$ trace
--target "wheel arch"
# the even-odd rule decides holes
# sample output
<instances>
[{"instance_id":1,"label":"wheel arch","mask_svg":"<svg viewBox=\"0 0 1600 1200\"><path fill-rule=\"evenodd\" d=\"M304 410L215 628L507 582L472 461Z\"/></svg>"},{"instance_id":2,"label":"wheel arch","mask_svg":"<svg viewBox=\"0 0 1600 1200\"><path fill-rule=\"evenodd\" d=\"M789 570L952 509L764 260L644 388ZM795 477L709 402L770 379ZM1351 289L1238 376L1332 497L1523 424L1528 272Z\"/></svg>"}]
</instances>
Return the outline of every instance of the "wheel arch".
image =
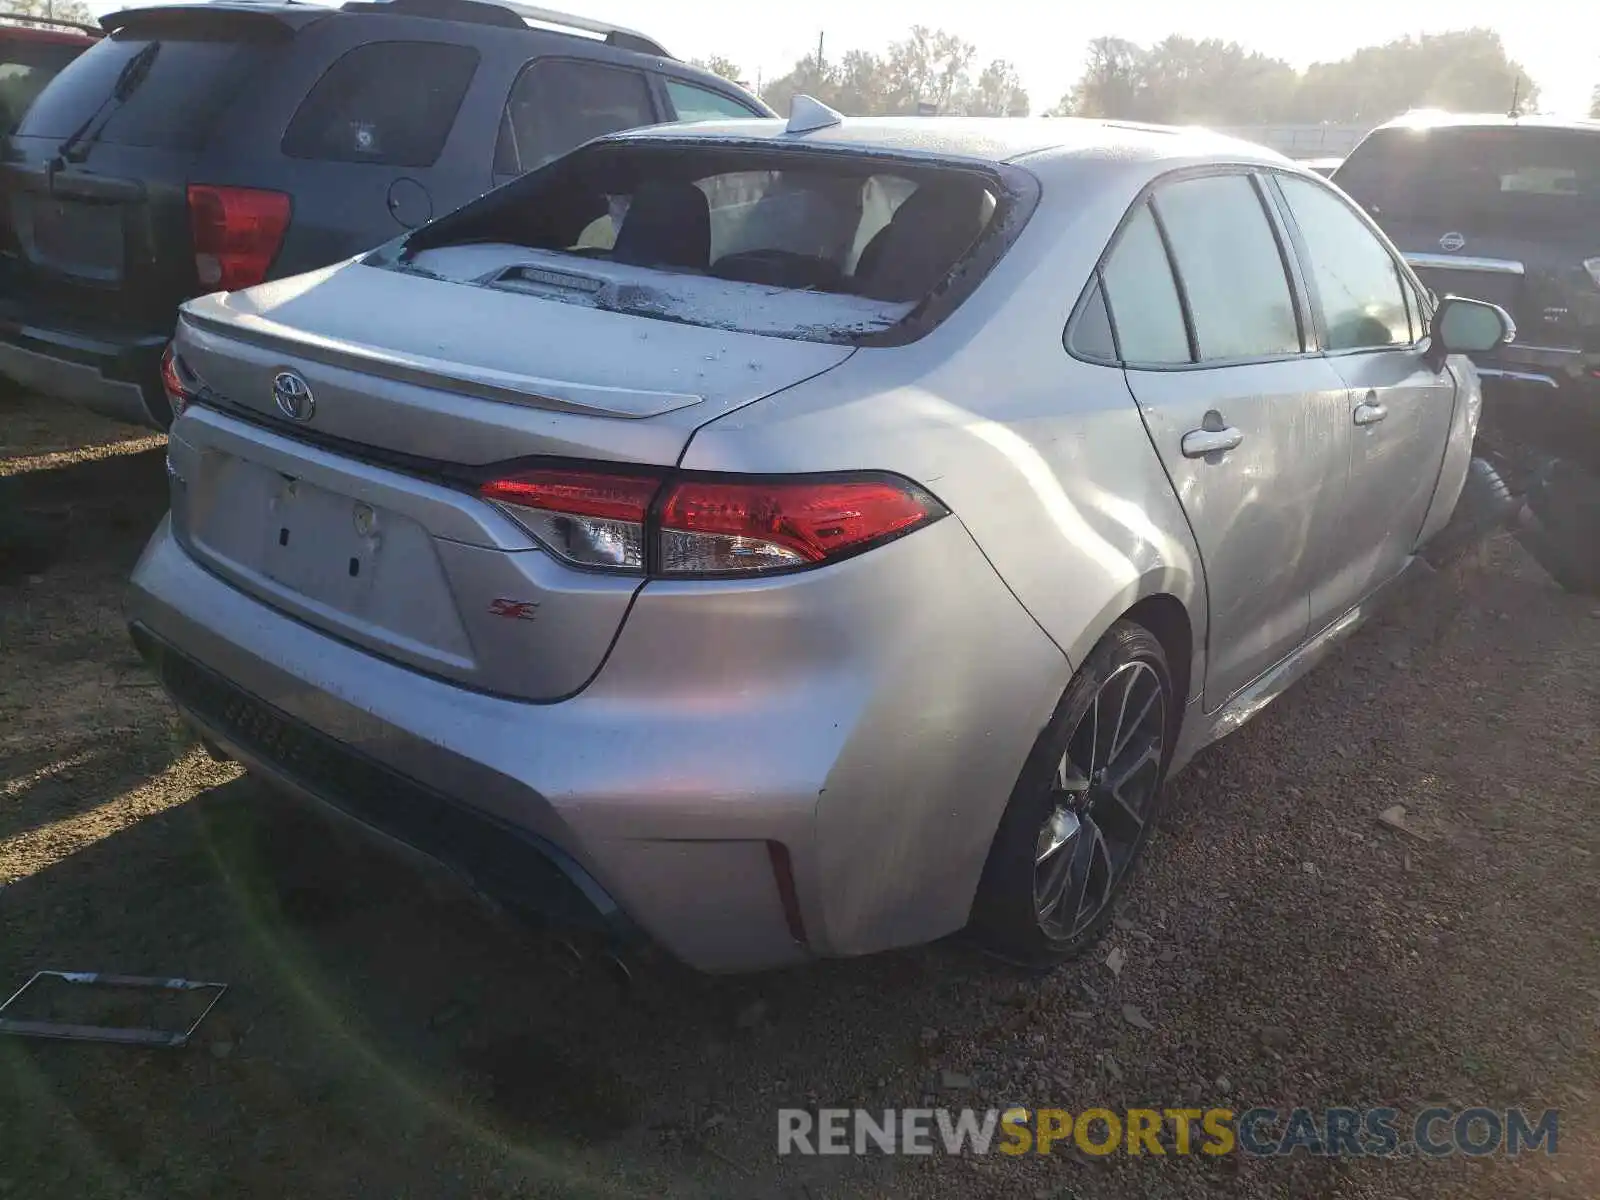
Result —
<instances>
[{"instance_id":1,"label":"wheel arch","mask_svg":"<svg viewBox=\"0 0 1600 1200\"><path fill-rule=\"evenodd\" d=\"M1203 581L1180 567L1167 566L1150 569L1106 602L1097 618L1068 650L1069 659L1076 669L1118 620L1133 620L1155 634L1166 652L1181 710L1199 694L1204 680L1204 650L1206 643L1206 599Z\"/></svg>"}]
</instances>

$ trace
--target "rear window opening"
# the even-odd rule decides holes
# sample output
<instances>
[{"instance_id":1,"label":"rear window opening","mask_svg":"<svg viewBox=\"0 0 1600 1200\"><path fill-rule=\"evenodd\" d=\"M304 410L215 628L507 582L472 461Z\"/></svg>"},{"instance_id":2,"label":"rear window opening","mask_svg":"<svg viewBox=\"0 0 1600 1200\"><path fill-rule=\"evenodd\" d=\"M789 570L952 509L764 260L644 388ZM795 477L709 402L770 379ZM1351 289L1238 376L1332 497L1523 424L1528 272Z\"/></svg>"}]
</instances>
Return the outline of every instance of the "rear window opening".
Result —
<instances>
[{"instance_id":1,"label":"rear window opening","mask_svg":"<svg viewBox=\"0 0 1600 1200\"><path fill-rule=\"evenodd\" d=\"M288 36L288 31L265 23L197 18L133 24L103 39L67 65L25 114L16 135L64 140L92 128L94 142L169 150L198 150L214 117L256 72L268 43Z\"/></svg>"},{"instance_id":2,"label":"rear window opening","mask_svg":"<svg viewBox=\"0 0 1600 1200\"><path fill-rule=\"evenodd\" d=\"M1377 216L1429 220L1471 219L1492 222L1497 218L1519 224L1585 224L1600 219L1600 132L1506 126L1502 127L1450 127L1415 130L1392 128L1374 132L1354 151L1335 175L1336 182Z\"/></svg>"},{"instance_id":3,"label":"rear window opening","mask_svg":"<svg viewBox=\"0 0 1600 1200\"><path fill-rule=\"evenodd\" d=\"M814 340L853 341L890 331L937 293L950 293L951 307L981 278L1025 217L1017 173L862 155L765 148L676 145L602 145L579 151L410 236L396 254L381 252L372 262L662 319ZM449 251L474 244L484 248L468 255Z\"/></svg>"}]
</instances>

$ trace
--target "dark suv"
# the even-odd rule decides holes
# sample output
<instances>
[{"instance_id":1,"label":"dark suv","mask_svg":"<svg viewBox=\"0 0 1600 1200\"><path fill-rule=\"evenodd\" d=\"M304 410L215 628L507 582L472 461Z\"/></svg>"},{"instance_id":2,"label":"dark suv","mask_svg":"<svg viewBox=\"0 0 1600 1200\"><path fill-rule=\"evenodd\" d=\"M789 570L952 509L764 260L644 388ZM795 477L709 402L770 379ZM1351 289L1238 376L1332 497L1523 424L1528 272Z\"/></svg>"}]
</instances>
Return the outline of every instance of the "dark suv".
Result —
<instances>
[{"instance_id":1,"label":"dark suv","mask_svg":"<svg viewBox=\"0 0 1600 1200\"><path fill-rule=\"evenodd\" d=\"M1489 299L1511 312L1517 326L1516 340L1477 361L1485 382L1487 424L1505 416L1502 399L1544 426L1543 438L1562 442L1577 432L1600 432L1600 122L1439 114L1403 118L1370 132L1333 175L1334 181L1367 209L1435 293Z\"/></svg>"},{"instance_id":2,"label":"dark suv","mask_svg":"<svg viewBox=\"0 0 1600 1200\"><path fill-rule=\"evenodd\" d=\"M646 124L711 117L772 115L760 101L736 85L679 62L645 35L525 5L465 0L356 1L334 9L309 4L227 1L126 10L103 19L109 36L62 72L35 100L0 159L0 375L119 418L164 427L171 417L159 380L160 357L183 299L307 271L367 250L603 133Z\"/></svg>"}]
</instances>

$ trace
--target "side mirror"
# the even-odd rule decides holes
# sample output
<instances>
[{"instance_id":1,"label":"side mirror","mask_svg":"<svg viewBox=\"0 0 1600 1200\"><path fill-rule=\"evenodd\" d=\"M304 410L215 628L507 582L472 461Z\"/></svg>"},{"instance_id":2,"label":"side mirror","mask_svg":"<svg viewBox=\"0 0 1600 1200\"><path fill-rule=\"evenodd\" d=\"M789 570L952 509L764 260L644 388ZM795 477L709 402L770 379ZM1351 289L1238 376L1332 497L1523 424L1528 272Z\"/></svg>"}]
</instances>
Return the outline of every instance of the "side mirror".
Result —
<instances>
[{"instance_id":1,"label":"side mirror","mask_svg":"<svg viewBox=\"0 0 1600 1200\"><path fill-rule=\"evenodd\" d=\"M1499 306L1488 302L1455 296L1445 296L1435 311L1430 332L1435 354L1441 357L1453 353L1485 353L1515 339L1515 325L1508 313Z\"/></svg>"}]
</instances>

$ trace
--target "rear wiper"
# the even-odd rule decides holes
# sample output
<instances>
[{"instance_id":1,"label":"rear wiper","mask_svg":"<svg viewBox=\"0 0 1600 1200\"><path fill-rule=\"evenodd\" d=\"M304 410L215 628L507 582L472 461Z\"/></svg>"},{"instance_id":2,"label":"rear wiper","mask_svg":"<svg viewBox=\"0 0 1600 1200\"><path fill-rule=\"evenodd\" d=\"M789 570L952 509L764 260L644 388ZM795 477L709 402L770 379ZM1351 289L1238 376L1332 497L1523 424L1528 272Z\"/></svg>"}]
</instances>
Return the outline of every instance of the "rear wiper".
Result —
<instances>
[{"instance_id":1,"label":"rear wiper","mask_svg":"<svg viewBox=\"0 0 1600 1200\"><path fill-rule=\"evenodd\" d=\"M57 163L81 163L87 156L89 148L101 134L113 114L139 87L146 79L162 45L159 41L152 41L143 47L126 63L117 76L110 93L90 116L60 144L57 150Z\"/></svg>"}]
</instances>

